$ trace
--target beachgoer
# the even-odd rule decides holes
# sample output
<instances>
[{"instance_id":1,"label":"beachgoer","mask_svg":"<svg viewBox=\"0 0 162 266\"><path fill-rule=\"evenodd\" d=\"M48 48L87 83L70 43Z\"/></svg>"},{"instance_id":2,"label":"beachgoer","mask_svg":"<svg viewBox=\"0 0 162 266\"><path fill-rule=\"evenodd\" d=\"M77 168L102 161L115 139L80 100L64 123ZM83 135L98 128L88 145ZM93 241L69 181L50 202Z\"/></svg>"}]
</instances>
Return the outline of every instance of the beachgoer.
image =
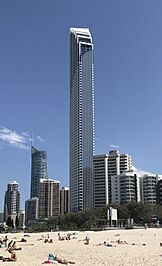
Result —
<instances>
[{"instance_id":1,"label":"beachgoer","mask_svg":"<svg viewBox=\"0 0 162 266\"><path fill-rule=\"evenodd\" d=\"M11 240L8 244L7 250L9 250L9 249L12 245L13 244L13 240Z\"/></svg>"},{"instance_id":2,"label":"beachgoer","mask_svg":"<svg viewBox=\"0 0 162 266\"><path fill-rule=\"evenodd\" d=\"M100 243L93 246L102 246L113 247L112 243L108 242L108 244L105 240L103 243Z\"/></svg>"},{"instance_id":3,"label":"beachgoer","mask_svg":"<svg viewBox=\"0 0 162 266\"><path fill-rule=\"evenodd\" d=\"M60 233L58 233L58 240L60 240L61 241L66 239L66 237L61 237Z\"/></svg>"},{"instance_id":4,"label":"beachgoer","mask_svg":"<svg viewBox=\"0 0 162 266\"><path fill-rule=\"evenodd\" d=\"M6 235L5 238L3 240L4 246L7 247L8 237Z\"/></svg>"},{"instance_id":5,"label":"beachgoer","mask_svg":"<svg viewBox=\"0 0 162 266\"><path fill-rule=\"evenodd\" d=\"M128 244L128 242L127 241L118 239L116 242L119 244Z\"/></svg>"},{"instance_id":6,"label":"beachgoer","mask_svg":"<svg viewBox=\"0 0 162 266\"><path fill-rule=\"evenodd\" d=\"M22 248L21 247L17 247L16 245L16 241L14 241L12 245L8 250L8 251L10 250L14 251L12 250L21 250Z\"/></svg>"},{"instance_id":7,"label":"beachgoer","mask_svg":"<svg viewBox=\"0 0 162 266\"><path fill-rule=\"evenodd\" d=\"M77 242L84 241L86 242L83 244L88 245L89 245L90 240L90 236L88 235L86 235L85 239L81 240L77 240L79 241Z\"/></svg>"},{"instance_id":8,"label":"beachgoer","mask_svg":"<svg viewBox=\"0 0 162 266\"><path fill-rule=\"evenodd\" d=\"M58 263L62 264L66 264L67 266L68 262L70 264L75 264L75 262L66 260L67 259L63 259L61 258L56 256L55 259Z\"/></svg>"},{"instance_id":9,"label":"beachgoer","mask_svg":"<svg viewBox=\"0 0 162 266\"><path fill-rule=\"evenodd\" d=\"M7 257L6 259L5 256L2 260L3 262L8 261L16 261L17 260L16 253L12 251L9 250L9 253L11 253L11 257Z\"/></svg>"},{"instance_id":10,"label":"beachgoer","mask_svg":"<svg viewBox=\"0 0 162 266\"><path fill-rule=\"evenodd\" d=\"M70 240L71 238L71 234L69 232L66 237L66 240Z\"/></svg>"},{"instance_id":11,"label":"beachgoer","mask_svg":"<svg viewBox=\"0 0 162 266\"><path fill-rule=\"evenodd\" d=\"M27 241L24 237L22 238L21 238L20 242L27 242Z\"/></svg>"},{"instance_id":12,"label":"beachgoer","mask_svg":"<svg viewBox=\"0 0 162 266\"><path fill-rule=\"evenodd\" d=\"M89 245L90 240L90 236L88 235L86 235L85 242L84 244Z\"/></svg>"},{"instance_id":13,"label":"beachgoer","mask_svg":"<svg viewBox=\"0 0 162 266\"><path fill-rule=\"evenodd\" d=\"M58 255L50 254L49 253L48 258L45 262L44 260L44 263L57 263L55 262L62 264L67 264L65 265L70 264L75 264L75 262L66 260L67 259L63 259L59 257L56 256Z\"/></svg>"},{"instance_id":14,"label":"beachgoer","mask_svg":"<svg viewBox=\"0 0 162 266\"><path fill-rule=\"evenodd\" d=\"M55 260L55 256L57 255L50 254L49 253L48 258L46 261L45 260L43 264L50 263L56 264L59 263Z\"/></svg>"},{"instance_id":15,"label":"beachgoer","mask_svg":"<svg viewBox=\"0 0 162 266\"><path fill-rule=\"evenodd\" d=\"M95 244L92 246L99 246L106 245L106 241L105 241L102 243Z\"/></svg>"},{"instance_id":16,"label":"beachgoer","mask_svg":"<svg viewBox=\"0 0 162 266\"><path fill-rule=\"evenodd\" d=\"M78 232L73 232L72 235L72 239L77 239L78 237Z\"/></svg>"}]
</instances>

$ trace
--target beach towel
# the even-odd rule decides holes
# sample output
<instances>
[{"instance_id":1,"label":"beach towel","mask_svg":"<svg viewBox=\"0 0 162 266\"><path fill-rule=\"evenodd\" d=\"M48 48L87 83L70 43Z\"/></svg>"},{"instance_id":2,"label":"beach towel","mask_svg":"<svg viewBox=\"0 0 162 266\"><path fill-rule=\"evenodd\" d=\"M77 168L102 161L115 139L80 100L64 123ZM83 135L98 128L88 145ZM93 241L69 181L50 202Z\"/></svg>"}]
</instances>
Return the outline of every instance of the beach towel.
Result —
<instances>
[{"instance_id":1,"label":"beach towel","mask_svg":"<svg viewBox=\"0 0 162 266\"><path fill-rule=\"evenodd\" d=\"M49 260L49 259L45 261L41 264L58 264L58 261L54 260Z\"/></svg>"}]
</instances>

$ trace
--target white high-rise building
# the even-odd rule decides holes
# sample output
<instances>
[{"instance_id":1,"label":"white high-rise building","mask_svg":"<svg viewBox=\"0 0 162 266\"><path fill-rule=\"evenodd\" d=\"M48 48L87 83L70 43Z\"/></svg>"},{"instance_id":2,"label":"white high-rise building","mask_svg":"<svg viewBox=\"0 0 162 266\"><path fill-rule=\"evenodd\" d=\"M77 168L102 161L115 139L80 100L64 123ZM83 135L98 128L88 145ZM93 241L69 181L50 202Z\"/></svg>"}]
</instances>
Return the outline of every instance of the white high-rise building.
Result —
<instances>
[{"instance_id":1,"label":"white high-rise building","mask_svg":"<svg viewBox=\"0 0 162 266\"><path fill-rule=\"evenodd\" d=\"M143 203L154 204L158 203L157 202L156 188L158 181L161 178L157 175L153 174L145 174L141 176L141 199Z\"/></svg>"},{"instance_id":2,"label":"white high-rise building","mask_svg":"<svg viewBox=\"0 0 162 266\"><path fill-rule=\"evenodd\" d=\"M15 220L15 218L18 214L20 209L20 193L18 189L19 184L15 181L10 181L7 186L7 191L5 192L4 203L4 221L7 221L8 217L11 217L11 219Z\"/></svg>"},{"instance_id":3,"label":"white high-rise building","mask_svg":"<svg viewBox=\"0 0 162 266\"><path fill-rule=\"evenodd\" d=\"M118 150L113 150L109 152L108 157L108 170L109 176L118 175L126 171L128 171L132 170L132 159L130 155L126 154L120 154Z\"/></svg>"},{"instance_id":4,"label":"white high-rise building","mask_svg":"<svg viewBox=\"0 0 162 266\"><path fill-rule=\"evenodd\" d=\"M132 171L132 159L130 155L126 154L120 154L118 150L113 150L109 152L108 157L108 177L109 195L109 203L111 203L112 199L112 192L111 187L112 177L116 175L119 175L124 172L131 171Z\"/></svg>"},{"instance_id":5,"label":"white high-rise building","mask_svg":"<svg viewBox=\"0 0 162 266\"><path fill-rule=\"evenodd\" d=\"M140 178L132 171L127 171L129 172L124 172L118 175L112 176L111 177L111 203L119 205L121 204L125 204L133 201L135 202L139 202L141 198L140 197Z\"/></svg>"},{"instance_id":6,"label":"white high-rise building","mask_svg":"<svg viewBox=\"0 0 162 266\"><path fill-rule=\"evenodd\" d=\"M93 65L93 51L94 51L91 33L88 28L70 28L70 211L78 211L84 209L93 207L93 164L94 142L94 88Z\"/></svg>"},{"instance_id":7,"label":"white high-rise building","mask_svg":"<svg viewBox=\"0 0 162 266\"><path fill-rule=\"evenodd\" d=\"M126 154L120 154L118 150L113 150L108 153L110 154L96 155L94 157L94 208L106 206L108 204L112 202L112 187L111 183L113 182L113 177L121 174L127 171L131 171L132 169L132 160L130 155Z\"/></svg>"},{"instance_id":8,"label":"white high-rise building","mask_svg":"<svg viewBox=\"0 0 162 266\"><path fill-rule=\"evenodd\" d=\"M157 204L158 204L162 205L162 176L160 175L159 179L156 186L156 192Z\"/></svg>"},{"instance_id":9,"label":"white high-rise building","mask_svg":"<svg viewBox=\"0 0 162 266\"><path fill-rule=\"evenodd\" d=\"M132 169L132 157L130 155L126 154L120 154L120 174L127 171L131 171Z\"/></svg>"}]
</instances>

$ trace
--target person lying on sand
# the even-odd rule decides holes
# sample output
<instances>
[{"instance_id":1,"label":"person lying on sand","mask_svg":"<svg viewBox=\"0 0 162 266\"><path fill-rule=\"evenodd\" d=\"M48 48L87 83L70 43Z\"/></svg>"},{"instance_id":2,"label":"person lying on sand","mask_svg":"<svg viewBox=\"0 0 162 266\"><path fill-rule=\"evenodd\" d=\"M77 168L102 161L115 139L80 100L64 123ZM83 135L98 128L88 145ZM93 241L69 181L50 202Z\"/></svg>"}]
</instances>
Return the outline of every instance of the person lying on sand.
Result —
<instances>
[{"instance_id":1,"label":"person lying on sand","mask_svg":"<svg viewBox=\"0 0 162 266\"><path fill-rule=\"evenodd\" d=\"M75 264L75 262L66 260L67 259L63 259L59 257L58 256L53 254L49 254L48 257L48 259L42 264L50 263L54 263L55 265L56 261L58 263L67 265L68 264Z\"/></svg>"},{"instance_id":2,"label":"person lying on sand","mask_svg":"<svg viewBox=\"0 0 162 266\"><path fill-rule=\"evenodd\" d=\"M104 241L103 243L95 244L93 245L96 246L100 246L113 247L112 243ZM114 247L116 247L115 245Z\"/></svg>"},{"instance_id":3,"label":"person lying on sand","mask_svg":"<svg viewBox=\"0 0 162 266\"><path fill-rule=\"evenodd\" d=\"M27 241L24 237L22 238L21 239L19 242L27 242Z\"/></svg>"},{"instance_id":4,"label":"person lying on sand","mask_svg":"<svg viewBox=\"0 0 162 266\"><path fill-rule=\"evenodd\" d=\"M136 245L141 246L139 245L146 246L146 244L144 243L140 244L134 243L132 243L132 245Z\"/></svg>"},{"instance_id":5,"label":"person lying on sand","mask_svg":"<svg viewBox=\"0 0 162 266\"><path fill-rule=\"evenodd\" d=\"M119 244L128 244L128 242L127 241L118 239L116 242Z\"/></svg>"},{"instance_id":6,"label":"person lying on sand","mask_svg":"<svg viewBox=\"0 0 162 266\"><path fill-rule=\"evenodd\" d=\"M56 256L55 259L58 263L63 264L67 264L65 265L70 264L75 264L75 262L66 260L67 259L63 259L61 258Z\"/></svg>"}]
</instances>

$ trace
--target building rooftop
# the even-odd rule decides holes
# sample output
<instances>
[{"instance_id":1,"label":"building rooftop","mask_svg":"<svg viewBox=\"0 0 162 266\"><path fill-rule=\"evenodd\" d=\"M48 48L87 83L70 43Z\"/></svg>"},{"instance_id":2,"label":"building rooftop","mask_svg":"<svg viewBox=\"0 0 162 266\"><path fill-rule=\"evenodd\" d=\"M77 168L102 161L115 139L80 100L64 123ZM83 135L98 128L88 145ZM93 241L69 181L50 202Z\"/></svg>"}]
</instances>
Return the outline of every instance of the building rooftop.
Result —
<instances>
[{"instance_id":1,"label":"building rooftop","mask_svg":"<svg viewBox=\"0 0 162 266\"><path fill-rule=\"evenodd\" d=\"M10 181L9 184L17 184L18 186L19 183L17 181L13 180L14 181Z\"/></svg>"},{"instance_id":2,"label":"building rooftop","mask_svg":"<svg viewBox=\"0 0 162 266\"><path fill-rule=\"evenodd\" d=\"M40 181L42 183L46 183L51 182L60 183L60 181L48 178L49 179L43 178L41 178Z\"/></svg>"},{"instance_id":3,"label":"building rooftop","mask_svg":"<svg viewBox=\"0 0 162 266\"><path fill-rule=\"evenodd\" d=\"M90 28L79 28L71 27L70 30L70 32L72 32L76 34L80 34L78 33L84 34L82 33L89 35L91 35L89 29Z\"/></svg>"},{"instance_id":4,"label":"building rooftop","mask_svg":"<svg viewBox=\"0 0 162 266\"><path fill-rule=\"evenodd\" d=\"M61 190L69 190L69 188L67 187L62 187Z\"/></svg>"}]
</instances>

